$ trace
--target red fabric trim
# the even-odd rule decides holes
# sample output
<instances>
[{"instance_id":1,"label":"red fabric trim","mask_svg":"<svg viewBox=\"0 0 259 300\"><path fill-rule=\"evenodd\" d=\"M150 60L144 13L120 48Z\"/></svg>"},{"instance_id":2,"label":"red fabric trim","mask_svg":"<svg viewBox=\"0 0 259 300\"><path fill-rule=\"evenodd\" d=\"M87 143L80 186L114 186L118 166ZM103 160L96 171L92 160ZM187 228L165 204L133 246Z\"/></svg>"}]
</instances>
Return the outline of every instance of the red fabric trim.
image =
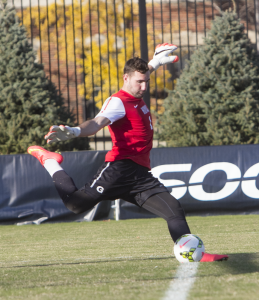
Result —
<instances>
[{"instance_id":1,"label":"red fabric trim","mask_svg":"<svg viewBox=\"0 0 259 300\"><path fill-rule=\"evenodd\" d=\"M101 114L107 107L112 98L112 96L111 96L103 110L102 109Z\"/></svg>"}]
</instances>

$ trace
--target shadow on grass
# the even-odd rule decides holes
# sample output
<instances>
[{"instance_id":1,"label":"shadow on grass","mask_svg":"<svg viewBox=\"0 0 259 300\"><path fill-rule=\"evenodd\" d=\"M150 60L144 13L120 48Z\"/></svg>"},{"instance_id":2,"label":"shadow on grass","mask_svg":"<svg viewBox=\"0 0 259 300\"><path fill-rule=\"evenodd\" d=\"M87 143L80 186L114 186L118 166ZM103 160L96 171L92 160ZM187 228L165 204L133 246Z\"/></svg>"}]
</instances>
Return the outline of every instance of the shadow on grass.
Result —
<instances>
[{"instance_id":1,"label":"shadow on grass","mask_svg":"<svg viewBox=\"0 0 259 300\"><path fill-rule=\"evenodd\" d=\"M243 274L254 273L259 272L259 253L237 253L235 254L229 254L229 258L227 261L217 262L209 263L211 267L214 263L216 267L220 267L222 271L222 275L230 274L233 275ZM204 265L207 265L208 263L204 263ZM213 274L216 276L221 276L219 275Z\"/></svg>"},{"instance_id":2,"label":"shadow on grass","mask_svg":"<svg viewBox=\"0 0 259 300\"><path fill-rule=\"evenodd\" d=\"M225 271L230 273L233 274L237 274L254 273L259 271L259 253L237 253L235 254L230 254L229 256L229 260L226 262L222 261L222 267L226 269Z\"/></svg>"},{"instance_id":3,"label":"shadow on grass","mask_svg":"<svg viewBox=\"0 0 259 300\"><path fill-rule=\"evenodd\" d=\"M4 266L0 267L0 269L6 269L19 268L42 267L70 265L81 265L85 264L85 265L89 264L104 263L125 262L123 261L136 261L155 260L166 260L174 258L171 256L167 256L169 257L160 257L140 258L128 258L122 259L124 258L119 259L115 259L107 260L108 259L102 260L84 261L76 262L72 262L68 263L60 262L45 264L30 265L12 266Z\"/></svg>"},{"instance_id":4,"label":"shadow on grass","mask_svg":"<svg viewBox=\"0 0 259 300\"><path fill-rule=\"evenodd\" d=\"M202 263L203 266L208 265L212 266L214 265L223 269L221 274L230 274L235 275L239 274L254 273L259 272L259 253L238 253L234 254L229 254L229 258L228 261L208 263ZM171 256L166 257L160 257L138 258L130 258L106 259L95 260L89 261L67 262L59 262L44 264L24 265L8 266L4 266L0 267L0 269L24 268L47 267L57 266L78 265L96 264L107 263L112 263L128 261L132 261L165 260L170 260L175 258ZM196 277L202 277L205 275L199 275L199 271ZM221 276L215 274L213 276Z\"/></svg>"}]
</instances>

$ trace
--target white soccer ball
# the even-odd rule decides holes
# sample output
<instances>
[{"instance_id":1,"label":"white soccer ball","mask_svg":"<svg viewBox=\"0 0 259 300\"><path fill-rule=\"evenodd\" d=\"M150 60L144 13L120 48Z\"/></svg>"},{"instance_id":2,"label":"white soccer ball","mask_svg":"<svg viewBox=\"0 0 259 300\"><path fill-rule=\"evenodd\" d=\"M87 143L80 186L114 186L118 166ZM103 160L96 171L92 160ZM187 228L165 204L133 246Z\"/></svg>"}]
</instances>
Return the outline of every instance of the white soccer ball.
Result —
<instances>
[{"instance_id":1,"label":"white soccer ball","mask_svg":"<svg viewBox=\"0 0 259 300\"><path fill-rule=\"evenodd\" d=\"M197 236L192 234L185 234L180 237L175 243L174 248L174 253L177 260L182 263L197 262L199 262L203 256L205 252L205 248L203 243L201 239Z\"/></svg>"}]
</instances>

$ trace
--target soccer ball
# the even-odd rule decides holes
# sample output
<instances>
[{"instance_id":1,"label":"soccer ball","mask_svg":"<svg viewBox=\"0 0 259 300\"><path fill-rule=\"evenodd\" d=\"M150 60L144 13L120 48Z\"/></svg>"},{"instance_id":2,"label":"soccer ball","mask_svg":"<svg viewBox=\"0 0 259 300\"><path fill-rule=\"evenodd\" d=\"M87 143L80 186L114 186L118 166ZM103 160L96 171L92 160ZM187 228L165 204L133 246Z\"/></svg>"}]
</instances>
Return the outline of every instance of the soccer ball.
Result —
<instances>
[{"instance_id":1,"label":"soccer ball","mask_svg":"<svg viewBox=\"0 0 259 300\"><path fill-rule=\"evenodd\" d=\"M205 252L205 248L203 243L201 239L197 236L192 234L185 234L180 237L175 243L174 248L174 253L177 260L182 263L197 262L199 262L203 256Z\"/></svg>"}]
</instances>

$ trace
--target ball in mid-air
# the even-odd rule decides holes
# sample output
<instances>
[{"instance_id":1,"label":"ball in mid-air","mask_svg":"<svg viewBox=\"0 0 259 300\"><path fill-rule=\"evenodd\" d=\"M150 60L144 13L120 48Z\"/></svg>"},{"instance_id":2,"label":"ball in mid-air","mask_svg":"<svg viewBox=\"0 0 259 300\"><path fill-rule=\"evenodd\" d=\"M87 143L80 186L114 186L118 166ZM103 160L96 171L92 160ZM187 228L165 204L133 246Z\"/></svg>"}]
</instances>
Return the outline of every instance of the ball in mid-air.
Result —
<instances>
[{"instance_id":1,"label":"ball in mid-air","mask_svg":"<svg viewBox=\"0 0 259 300\"><path fill-rule=\"evenodd\" d=\"M174 253L177 260L182 263L197 262L199 262L203 256L205 252L205 248L203 243L201 239L197 236L192 234L185 234L178 238L174 246Z\"/></svg>"}]
</instances>

